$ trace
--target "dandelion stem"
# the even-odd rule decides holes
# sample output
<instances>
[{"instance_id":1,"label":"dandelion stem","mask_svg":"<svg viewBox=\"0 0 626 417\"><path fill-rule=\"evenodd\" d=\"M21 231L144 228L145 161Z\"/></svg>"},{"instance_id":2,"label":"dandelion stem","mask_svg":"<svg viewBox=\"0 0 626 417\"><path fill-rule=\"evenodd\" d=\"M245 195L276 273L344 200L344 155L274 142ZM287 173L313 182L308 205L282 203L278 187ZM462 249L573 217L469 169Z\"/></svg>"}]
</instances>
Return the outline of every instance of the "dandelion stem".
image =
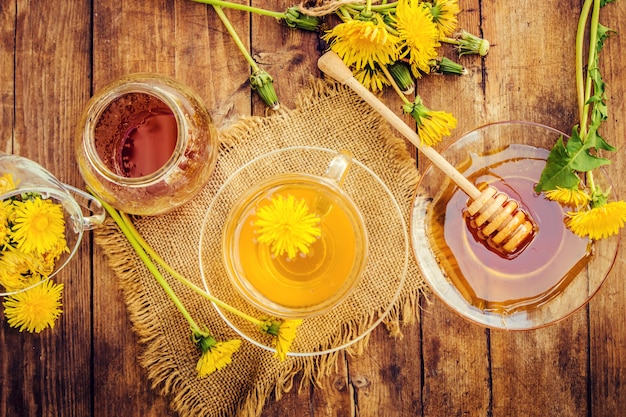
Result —
<instances>
[{"instance_id":1,"label":"dandelion stem","mask_svg":"<svg viewBox=\"0 0 626 417\"><path fill-rule=\"evenodd\" d=\"M587 101L589 97L591 86L589 73L585 81L583 59L585 40L585 31L591 8L593 4L594 10L592 20L595 18L595 26L593 20L590 27L588 61L591 64L596 52L597 23L600 1L598 0L586 0L582 7L577 29L576 40L576 63L575 67L576 71L576 85L578 101L580 125L580 135L583 142L587 132L588 106Z\"/></svg>"},{"instance_id":2,"label":"dandelion stem","mask_svg":"<svg viewBox=\"0 0 626 417\"><path fill-rule=\"evenodd\" d=\"M390 2L392 3L383 2L380 4L375 4L377 5L370 4L370 10L372 11L381 12L390 11L394 10L397 6L399 2ZM367 5L360 4L351 4L347 7L356 11L361 11L365 9Z\"/></svg>"},{"instance_id":3,"label":"dandelion stem","mask_svg":"<svg viewBox=\"0 0 626 417\"><path fill-rule=\"evenodd\" d=\"M283 19L286 17L284 13L273 11L237 3L233 3L228 1L218 0L191 0L199 3L212 5L215 6L254 13L265 16L272 17L279 19Z\"/></svg>"},{"instance_id":4,"label":"dandelion stem","mask_svg":"<svg viewBox=\"0 0 626 417\"><path fill-rule=\"evenodd\" d=\"M258 64L254 60L236 32L230 21L226 15L221 7L217 5L212 5L214 9L235 43L251 67L253 73L260 71Z\"/></svg>"},{"instance_id":5,"label":"dandelion stem","mask_svg":"<svg viewBox=\"0 0 626 417\"><path fill-rule=\"evenodd\" d=\"M439 41L450 44L455 45L460 45L461 43L459 40L454 38L442 36L442 37L439 38Z\"/></svg>"},{"instance_id":6,"label":"dandelion stem","mask_svg":"<svg viewBox=\"0 0 626 417\"><path fill-rule=\"evenodd\" d=\"M128 226L120 214L112 207L100 199L94 193L94 197L99 200L102 205L113 219L116 223L138 255L163 289L173 302L177 308L188 322L193 333L203 333L202 331L175 293L156 266L147 255L142 246L137 239L135 234Z\"/></svg>"},{"instance_id":7,"label":"dandelion stem","mask_svg":"<svg viewBox=\"0 0 626 417\"><path fill-rule=\"evenodd\" d=\"M344 23L353 19L351 15L346 7L340 7L337 11L338 18L339 16Z\"/></svg>"},{"instance_id":8,"label":"dandelion stem","mask_svg":"<svg viewBox=\"0 0 626 417\"><path fill-rule=\"evenodd\" d=\"M127 214L121 213L120 215L126 226L138 242L149 256L160 265L173 277L192 290L215 304L236 315L257 325L261 324L261 321L229 305L215 297L193 283L171 267L165 260L152 249L135 228Z\"/></svg>"}]
</instances>

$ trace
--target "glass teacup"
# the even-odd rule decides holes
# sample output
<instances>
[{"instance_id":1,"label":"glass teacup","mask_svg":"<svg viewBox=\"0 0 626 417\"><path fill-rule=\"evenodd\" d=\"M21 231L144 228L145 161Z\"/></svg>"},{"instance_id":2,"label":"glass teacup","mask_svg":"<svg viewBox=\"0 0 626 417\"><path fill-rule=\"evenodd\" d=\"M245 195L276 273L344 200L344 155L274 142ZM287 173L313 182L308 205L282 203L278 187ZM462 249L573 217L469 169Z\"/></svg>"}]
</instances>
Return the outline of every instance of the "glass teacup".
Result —
<instances>
[{"instance_id":1,"label":"glass teacup","mask_svg":"<svg viewBox=\"0 0 626 417\"><path fill-rule=\"evenodd\" d=\"M5 237L0 243L0 248L5 249L0 252L0 296L5 296L29 289L56 275L71 259L76 252L81 241L84 231L92 229L104 221L105 211L98 201L87 193L60 182L49 172L33 161L23 157L0 152L0 178L2 182L0 189L0 204L8 205L13 201L22 201L33 198L48 202L60 208L63 219L65 247L53 255L48 252L40 254L42 258L54 256L53 267L39 268L33 265L28 272L24 267L24 262L32 264L38 260L20 261L21 254L16 244ZM21 269L17 272L25 278L20 280L11 279L11 265ZM6 234L9 219L5 219L1 225ZM82 214L84 210L90 212L89 215ZM45 274L39 269L46 269Z\"/></svg>"},{"instance_id":2,"label":"glass teacup","mask_svg":"<svg viewBox=\"0 0 626 417\"><path fill-rule=\"evenodd\" d=\"M285 318L306 318L326 312L346 298L357 285L367 262L368 248L368 236L362 215L350 198L341 188L341 184L349 169L351 157L344 152L336 154L323 176L300 173L285 173L270 177L253 186L235 203L228 216L223 230L222 251L227 273L232 284L243 297L256 308L273 316Z\"/></svg>"}]
</instances>

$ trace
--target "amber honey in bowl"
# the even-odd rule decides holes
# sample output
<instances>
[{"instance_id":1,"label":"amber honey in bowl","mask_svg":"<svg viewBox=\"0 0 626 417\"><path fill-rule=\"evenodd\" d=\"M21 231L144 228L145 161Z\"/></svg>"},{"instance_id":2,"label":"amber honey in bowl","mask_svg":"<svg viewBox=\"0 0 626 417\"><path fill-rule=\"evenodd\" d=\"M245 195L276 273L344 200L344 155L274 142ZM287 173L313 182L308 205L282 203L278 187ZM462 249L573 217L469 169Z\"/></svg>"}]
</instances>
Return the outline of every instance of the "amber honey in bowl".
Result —
<instances>
[{"instance_id":1,"label":"amber honey in bowl","mask_svg":"<svg viewBox=\"0 0 626 417\"><path fill-rule=\"evenodd\" d=\"M536 235L526 248L514 256L508 257L486 245L484 240L474 234L476 230L468 225L467 204L468 196L453 185L446 186L433 201L433 207L427 219L428 237L433 250L452 283L469 303L477 309L504 314L533 309L556 297L588 262L591 256L591 242L575 235L564 225L565 208L533 190L544 166L548 150L521 145L515 145L485 156L473 155L464 168L466 176L475 184L493 186L519 202L532 217L538 228Z\"/></svg>"}]
</instances>

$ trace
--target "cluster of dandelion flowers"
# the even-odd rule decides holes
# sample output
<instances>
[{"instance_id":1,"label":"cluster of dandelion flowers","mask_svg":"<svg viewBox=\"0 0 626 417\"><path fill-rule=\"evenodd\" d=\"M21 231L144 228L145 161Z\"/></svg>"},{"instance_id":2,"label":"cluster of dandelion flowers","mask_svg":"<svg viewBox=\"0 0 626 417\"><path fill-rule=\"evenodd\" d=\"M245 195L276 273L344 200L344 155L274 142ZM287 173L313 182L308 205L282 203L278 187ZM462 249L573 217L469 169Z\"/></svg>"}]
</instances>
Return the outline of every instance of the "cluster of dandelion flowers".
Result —
<instances>
[{"instance_id":1,"label":"cluster of dandelion flowers","mask_svg":"<svg viewBox=\"0 0 626 417\"><path fill-rule=\"evenodd\" d=\"M61 205L35 195L20 199L4 200L0 206L0 239L2 243L0 254L0 283L7 291L16 291L32 285L35 278L45 279L53 272L56 262L64 253L69 252L65 238L65 222L63 209Z\"/></svg>"},{"instance_id":2,"label":"cluster of dandelion flowers","mask_svg":"<svg viewBox=\"0 0 626 417\"><path fill-rule=\"evenodd\" d=\"M63 286L54 283L48 279L55 268L55 264L63 254L69 252L65 236L65 222L63 206L36 193L20 193L0 201L0 287L10 294L3 303L5 316L10 326L31 332L38 332L48 327L53 327L54 322L61 312L60 301ZM11 174L5 173L0 178L0 187L3 194L10 195L16 188L16 184Z\"/></svg>"}]
</instances>

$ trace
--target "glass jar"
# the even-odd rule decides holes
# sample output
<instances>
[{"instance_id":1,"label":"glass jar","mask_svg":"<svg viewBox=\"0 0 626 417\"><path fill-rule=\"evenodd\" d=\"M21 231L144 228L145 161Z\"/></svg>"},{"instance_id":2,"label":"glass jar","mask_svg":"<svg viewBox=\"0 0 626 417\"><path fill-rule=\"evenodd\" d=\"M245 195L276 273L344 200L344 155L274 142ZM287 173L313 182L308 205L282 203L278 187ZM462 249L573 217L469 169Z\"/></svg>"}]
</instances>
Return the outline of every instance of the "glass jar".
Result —
<instances>
[{"instance_id":1,"label":"glass jar","mask_svg":"<svg viewBox=\"0 0 626 417\"><path fill-rule=\"evenodd\" d=\"M155 215L167 212L193 198L207 182L216 164L218 149L218 137L210 114L200 98L187 87L173 79L162 75L146 73L136 73L116 80L96 93L87 104L77 127L75 149L79 169L87 185L99 198L119 210L130 214L143 215Z\"/></svg>"}]
</instances>

